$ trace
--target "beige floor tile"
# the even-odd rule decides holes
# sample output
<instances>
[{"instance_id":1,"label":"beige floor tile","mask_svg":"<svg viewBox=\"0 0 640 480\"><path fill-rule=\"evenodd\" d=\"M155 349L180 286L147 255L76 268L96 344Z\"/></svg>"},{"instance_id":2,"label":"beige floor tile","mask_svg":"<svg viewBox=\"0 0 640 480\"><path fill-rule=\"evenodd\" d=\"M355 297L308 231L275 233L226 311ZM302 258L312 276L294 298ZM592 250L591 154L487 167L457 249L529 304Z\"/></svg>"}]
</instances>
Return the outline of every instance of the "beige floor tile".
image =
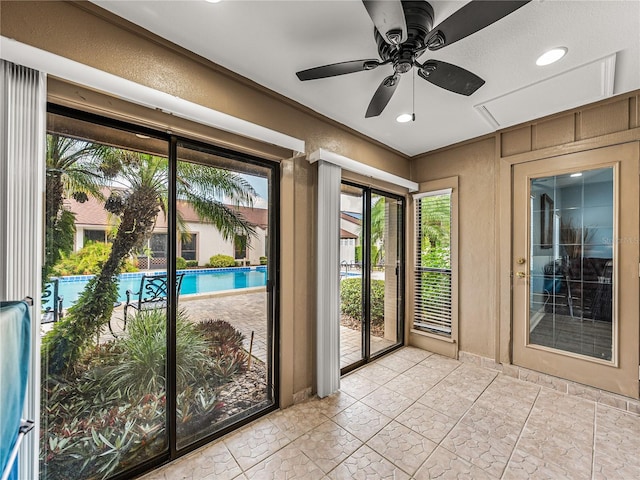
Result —
<instances>
[{"instance_id":1,"label":"beige floor tile","mask_svg":"<svg viewBox=\"0 0 640 480\"><path fill-rule=\"evenodd\" d=\"M315 403L316 408L322 413L328 417L332 417L346 408L358 401L353 397L342 391L339 391L322 399L316 400Z\"/></svg>"},{"instance_id":2,"label":"beige floor tile","mask_svg":"<svg viewBox=\"0 0 640 480\"><path fill-rule=\"evenodd\" d=\"M394 390L382 386L373 392L361 399L361 402L390 417L393 418L401 413L414 402L414 401L400 394Z\"/></svg>"},{"instance_id":3,"label":"beige floor tile","mask_svg":"<svg viewBox=\"0 0 640 480\"><path fill-rule=\"evenodd\" d=\"M222 480L231 479L241 473L241 469L223 442L217 442L201 451L193 460L194 468L193 478L213 478Z\"/></svg>"},{"instance_id":4,"label":"beige floor tile","mask_svg":"<svg viewBox=\"0 0 640 480\"><path fill-rule=\"evenodd\" d=\"M271 414L230 436L147 475L143 480L204 480L264 478L305 478L325 480L329 478L406 478L412 474L415 480L430 478L449 479L577 479L627 480L640 478L640 415L614 408L516 379L473 364L466 364L414 348L403 348L341 379L341 391L324 399L314 399Z\"/></svg>"},{"instance_id":5,"label":"beige floor tile","mask_svg":"<svg viewBox=\"0 0 640 480\"><path fill-rule=\"evenodd\" d=\"M419 469L414 476L414 480L497 480L493 477L484 471L443 448L439 447L427 460Z\"/></svg>"},{"instance_id":6,"label":"beige floor tile","mask_svg":"<svg viewBox=\"0 0 640 480\"><path fill-rule=\"evenodd\" d=\"M246 472L246 477L250 480L272 480L281 479L291 480L295 479L306 480L318 480L324 477L324 472L296 446L292 445L288 445L259 463Z\"/></svg>"},{"instance_id":7,"label":"beige floor tile","mask_svg":"<svg viewBox=\"0 0 640 480\"><path fill-rule=\"evenodd\" d=\"M369 479L408 480L409 476L404 472L370 448L364 445L345 460L338 465L334 470L329 473L328 477L334 480L367 480Z\"/></svg>"},{"instance_id":8,"label":"beige floor tile","mask_svg":"<svg viewBox=\"0 0 640 480\"><path fill-rule=\"evenodd\" d=\"M304 402L282 410L273 413L269 418L290 440L293 440L324 422L328 417L323 414L321 410L316 407L316 402Z\"/></svg>"},{"instance_id":9,"label":"beige floor tile","mask_svg":"<svg viewBox=\"0 0 640 480\"><path fill-rule=\"evenodd\" d=\"M417 384L415 385L424 386L430 388L442 381L450 372L449 370L444 370L441 368L431 368L420 363L411 368L403 373L402 375L409 377Z\"/></svg>"},{"instance_id":10,"label":"beige floor tile","mask_svg":"<svg viewBox=\"0 0 640 480\"><path fill-rule=\"evenodd\" d=\"M415 365L416 363L412 361L396 355L392 354L384 357L376 361L376 363L392 370L399 373L403 373L404 372Z\"/></svg>"},{"instance_id":11,"label":"beige floor tile","mask_svg":"<svg viewBox=\"0 0 640 480\"><path fill-rule=\"evenodd\" d=\"M516 450L513 454L507 466L502 480L565 480L577 478L575 474L568 472L563 468L552 463L545 461L527 453Z\"/></svg>"},{"instance_id":12,"label":"beige floor tile","mask_svg":"<svg viewBox=\"0 0 640 480\"><path fill-rule=\"evenodd\" d=\"M340 390L357 399L362 398L376 389L381 385L363 376L358 372L356 373L352 373L344 377L340 381Z\"/></svg>"},{"instance_id":13,"label":"beige floor tile","mask_svg":"<svg viewBox=\"0 0 640 480\"><path fill-rule=\"evenodd\" d=\"M404 425L414 431L437 443L439 443L449 432L457 422L457 420L419 403L415 403L396 418L396 421Z\"/></svg>"},{"instance_id":14,"label":"beige floor tile","mask_svg":"<svg viewBox=\"0 0 640 480\"><path fill-rule=\"evenodd\" d=\"M515 416L510 412L497 409L493 410L483 405L475 403L462 418L461 423L471 426L478 432L496 437L513 446L514 446L524 426L527 415L521 415Z\"/></svg>"},{"instance_id":15,"label":"beige floor tile","mask_svg":"<svg viewBox=\"0 0 640 480\"><path fill-rule=\"evenodd\" d=\"M358 374L380 385L383 385L400 374L398 372L374 362L358 370Z\"/></svg>"},{"instance_id":16,"label":"beige floor tile","mask_svg":"<svg viewBox=\"0 0 640 480\"><path fill-rule=\"evenodd\" d=\"M304 435L293 442L293 446L298 448L326 473L330 471L336 466L350 455L361 446L363 442L335 423L329 420Z\"/></svg>"},{"instance_id":17,"label":"beige floor tile","mask_svg":"<svg viewBox=\"0 0 640 480\"><path fill-rule=\"evenodd\" d=\"M437 444L396 421L392 421L366 443L381 455L411 475L415 473L418 468L435 449Z\"/></svg>"},{"instance_id":18,"label":"beige floor tile","mask_svg":"<svg viewBox=\"0 0 640 480\"><path fill-rule=\"evenodd\" d=\"M640 478L640 416L602 405L598 405L596 412L595 450L594 467L594 478L602 479L625 478Z\"/></svg>"},{"instance_id":19,"label":"beige floor tile","mask_svg":"<svg viewBox=\"0 0 640 480\"><path fill-rule=\"evenodd\" d=\"M422 361L426 358L432 355L432 353L425 350L414 347L404 347L393 354L411 361L415 363L418 363Z\"/></svg>"},{"instance_id":20,"label":"beige floor tile","mask_svg":"<svg viewBox=\"0 0 640 480\"><path fill-rule=\"evenodd\" d=\"M539 412L531 415L526 424L518 443L518 449L522 452L532 455L548 463L552 463L584 477L590 477L593 463L593 433L580 428L580 421L576 419L576 428L573 432L564 425L558 425L565 420L563 415L544 415Z\"/></svg>"},{"instance_id":21,"label":"beige floor tile","mask_svg":"<svg viewBox=\"0 0 640 480\"><path fill-rule=\"evenodd\" d=\"M437 383L437 381L432 383L431 382L419 381L414 377L406 374L401 374L396 377L384 385L385 387L394 391L412 400L416 400L423 395Z\"/></svg>"},{"instance_id":22,"label":"beige floor tile","mask_svg":"<svg viewBox=\"0 0 640 480\"><path fill-rule=\"evenodd\" d=\"M438 370L446 374L450 373L461 365L462 365L462 362L451 358L442 356L437 354L434 354L427 357L418 364L429 368L434 370Z\"/></svg>"},{"instance_id":23,"label":"beige floor tile","mask_svg":"<svg viewBox=\"0 0 640 480\"><path fill-rule=\"evenodd\" d=\"M458 423L440 444L445 448L459 457L473 464L497 478L501 476L512 452L515 443L515 439L503 439L488 433L482 432L470 425Z\"/></svg>"},{"instance_id":24,"label":"beige floor tile","mask_svg":"<svg viewBox=\"0 0 640 480\"><path fill-rule=\"evenodd\" d=\"M291 441L269 418L265 418L246 427L224 440L225 444L240 466L244 470L248 469L286 445Z\"/></svg>"},{"instance_id":25,"label":"beige floor tile","mask_svg":"<svg viewBox=\"0 0 640 480\"><path fill-rule=\"evenodd\" d=\"M358 402L333 417L333 421L364 442L380 431L383 427L391 421L391 418L360 402Z\"/></svg>"},{"instance_id":26,"label":"beige floor tile","mask_svg":"<svg viewBox=\"0 0 640 480\"><path fill-rule=\"evenodd\" d=\"M418 403L422 404L447 415L452 417L459 418L471 407L473 401L458 394L456 388L440 383L427 392L427 393L418 399Z\"/></svg>"}]
</instances>

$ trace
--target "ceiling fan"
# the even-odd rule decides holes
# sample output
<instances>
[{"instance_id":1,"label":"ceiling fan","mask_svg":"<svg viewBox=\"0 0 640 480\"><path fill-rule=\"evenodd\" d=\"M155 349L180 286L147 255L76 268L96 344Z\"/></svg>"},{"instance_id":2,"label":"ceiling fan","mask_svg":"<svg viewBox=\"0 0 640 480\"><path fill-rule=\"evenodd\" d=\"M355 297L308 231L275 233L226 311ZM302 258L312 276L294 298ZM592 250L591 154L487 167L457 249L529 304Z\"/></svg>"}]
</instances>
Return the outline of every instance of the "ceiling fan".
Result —
<instances>
[{"instance_id":1,"label":"ceiling fan","mask_svg":"<svg viewBox=\"0 0 640 480\"><path fill-rule=\"evenodd\" d=\"M374 33L380 59L371 59L348 61L313 68L297 72L297 77L302 81L317 79L370 70L388 64L393 66L394 72L384 79L376 91L367 109L365 117L368 118L380 115L394 94L402 74L407 73L414 67L421 78L437 86L458 94L469 96L485 83L483 79L460 67L438 60L429 59L421 63L417 59L427 50L435 51L460 40L492 24L523 6L531 0L518 1L500 0L496 1L474 0L462 7L433 29L434 14L432 6L424 0L415 1L395 0L363 0L364 5L375 26Z\"/></svg>"}]
</instances>

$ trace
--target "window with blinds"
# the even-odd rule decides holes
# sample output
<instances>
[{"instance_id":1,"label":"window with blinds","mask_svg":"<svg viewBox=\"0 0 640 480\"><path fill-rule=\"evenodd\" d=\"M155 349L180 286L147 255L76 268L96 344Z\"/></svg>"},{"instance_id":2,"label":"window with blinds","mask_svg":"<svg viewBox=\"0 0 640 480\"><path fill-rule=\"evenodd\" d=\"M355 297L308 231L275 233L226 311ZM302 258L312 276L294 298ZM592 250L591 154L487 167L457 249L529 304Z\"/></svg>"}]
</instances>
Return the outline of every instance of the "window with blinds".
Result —
<instances>
[{"instance_id":1,"label":"window with blinds","mask_svg":"<svg viewBox=\"0 0 640 480\"><path fill-rule=\"evenodd\" d=\"M452 270L451 265L452 249L451 234L452 212L452 189L446 189L430 192L422 193L415 196L416 220L416 241L415 290L414 329L448 337L452 335Z\"/></svg>"}]
</instances>

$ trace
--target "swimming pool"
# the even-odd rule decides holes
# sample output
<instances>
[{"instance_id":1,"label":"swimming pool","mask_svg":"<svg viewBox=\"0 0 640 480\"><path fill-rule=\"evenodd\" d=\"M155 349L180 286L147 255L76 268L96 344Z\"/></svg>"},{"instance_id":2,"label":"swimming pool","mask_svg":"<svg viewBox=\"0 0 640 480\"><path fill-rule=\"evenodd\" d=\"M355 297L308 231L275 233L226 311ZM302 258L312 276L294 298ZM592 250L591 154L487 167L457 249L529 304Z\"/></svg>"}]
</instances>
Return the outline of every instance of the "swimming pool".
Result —
<instances>
[{"instance_id":1,"label":"swimming pool","mask_svg":"<svg viewBox=\"0 0 640 480\"><path fill-rule=\"evenodd\" d=\"M209 293L218 291L257 287L266 285L266 266L258 266L256 267L243 267L216 269L182 270L178 273L184 273L180 296L187 295ZM74 304L90 279L93 275L58 277L59 281L58 293L63 299L63 308L67 308ZM143 273L138 272L134 273L119 274L118 301L122 302L126 301L126 291L138 292L140 285L140 281ZM50 300L42 305L43 310L52 306ZM165 274L163 270L151 274Z\"/></svg>"}]
</instances>

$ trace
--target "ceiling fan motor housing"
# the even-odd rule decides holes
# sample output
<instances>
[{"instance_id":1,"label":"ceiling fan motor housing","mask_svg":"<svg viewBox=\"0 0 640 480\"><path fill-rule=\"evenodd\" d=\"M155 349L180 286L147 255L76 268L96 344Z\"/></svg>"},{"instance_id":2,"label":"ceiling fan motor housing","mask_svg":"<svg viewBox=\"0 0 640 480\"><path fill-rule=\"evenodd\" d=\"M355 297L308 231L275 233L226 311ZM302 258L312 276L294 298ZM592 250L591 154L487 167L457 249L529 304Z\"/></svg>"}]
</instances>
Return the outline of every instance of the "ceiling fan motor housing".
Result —
<instances>
[{"instance_id":1,"label":"ceiling fan motor housing","mask_svg":"<svg viewBox=\"0 0 640 480\"><path fill-rule=\"evenodd\" d=\"M405 16L407 29L407 40L401 44L397 45L389 44L378 31L374 28L374 36L378 46L378 50L380 57L383 61L389 61L393 64L395 72L401 74L410 71L413 66L416 59L416 51L425 47L425 39L433 27L434 12L432 7L427 1L401 1Z\"/></svg>"}]
</instances>

